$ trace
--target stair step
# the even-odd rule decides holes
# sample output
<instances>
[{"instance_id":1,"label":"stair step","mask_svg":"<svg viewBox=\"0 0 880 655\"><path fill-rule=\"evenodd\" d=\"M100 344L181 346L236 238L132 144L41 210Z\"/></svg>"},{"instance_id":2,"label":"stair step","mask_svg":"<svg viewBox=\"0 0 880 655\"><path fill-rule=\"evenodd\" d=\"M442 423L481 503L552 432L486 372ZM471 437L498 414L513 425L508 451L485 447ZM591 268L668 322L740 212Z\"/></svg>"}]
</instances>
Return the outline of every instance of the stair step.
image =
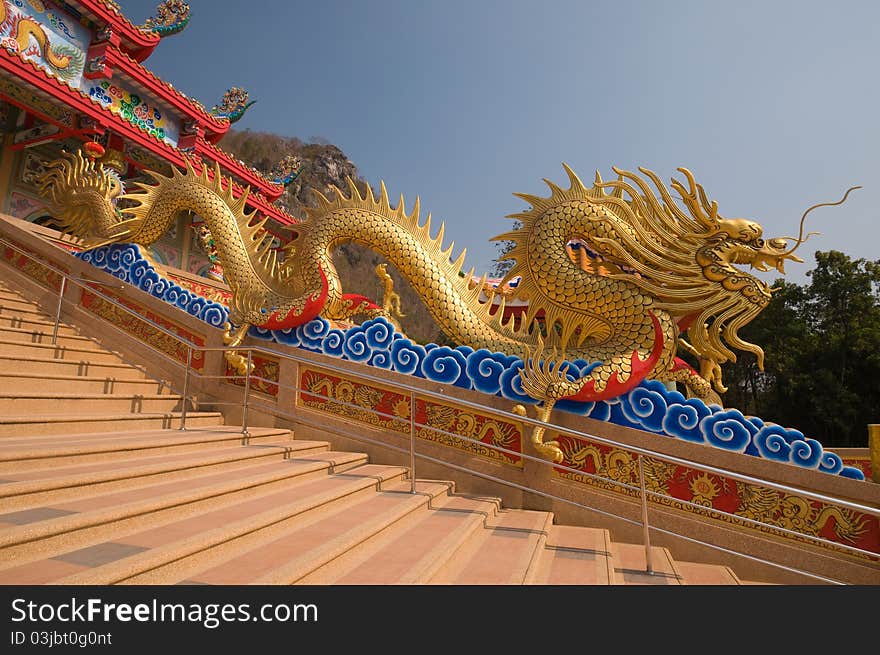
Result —
<instances>
[{"instance_id":1,"label":"stair step","mask_svg":"<svg viewBox=\"0 0 880 655\"><path fill-rule=\"evenodd\" d=\"M425 513L414 513L354 548L350 549L324 566L298 580L298 584L339 584L350 585L373 584L425 584L446 564L447 559L477 532L483 530L487 518L496 516L499 503L498 499L446 495L435 499Z\"/></svg>"},{"instance_id":2,"label":"stair step","mask_svg":"<svg viewBox=\"0 0 880 655\"><path fill-rule=\"evenodd\" d=\"M256 544L231 550L224 558L215 557L207 560L200 570L190 572L186 579L204 584L289 584L300 581L309 573L346 554L351 549L415 515L421 515L432 500L448 492L451 483L438 483L430 481L417 481L416 494L410 494L410 481L385 481L378 490L347 503L337 501L322 514L302 518L285 529L269 533Z\"/></svg>"},{"instance_id":3,"label":"stair step","mask_svg":"<svg viewBox=\"0 0 880 655\"><path fill-rule=\"evenodd\" d=\"M9 327L21 329L25 329L30 331L37 330L48 333L50 337L54 330L54 318L41 319L31 315L20 317L9 315L0 315L0 327ZM58 335L67 335L78 336L79 332L76 328L64 322L59 322Z\"/></svg>"},{"instance_id":4,"label":"stair step","mask_svg":"<svg viewBox=\"0 0 880 655\"><path fill-rule=\"evenodd\" d=\"M211 448L194 453L189 451L149 456L139 455L126 459L116 459L75 466L46 468L4 475L5 484L0 485L0 496L5 512L71 500L156 481L178 480L200 472L231 470L252 462L282 459L315 450L314 442L292 440L288 438L260 440L257 444Z\"/></svg>"},{"instance_id":5,"label":"stair step","mask_svg":"<svg viewBox=\"0 0 880 655\"><path fill-rule=\"evenodd\" d=\"M0 303L5 301L26 303L35 306L35 302L28 299L16 288L3 281L0 289Z\"/></svg>"},{"instance_id":6,"label":"stair step","mask_svg":"<svg viewBox=\"0 0 880 655\"><path fill-rule=\"evenodd\" d=\"M0 398L0 584L373 584L537 584L556 585L643 584L714 585L761 584L742 580L727 566L675 561L667 548L653 547L654 575L646 574L644 546L612 543L609 530L553 525L553 513L501 509L499 499L453 494L453 483L419 479L412 495L405 467L369 464L365 453L330 452L328 442L296 440L288 429L251 427L248 445L243 445L240 427L224 425L220 412L187 411L187 431L178 430L182 400L166 383L148 378L144 367L125 363L121 355L62 321L52 345L55 307L47 295L42 306L28 300L9 283L0 281L0 367L10 372Z\"/></svg>"},{"instance_id":7,"label":"stair step","mask_svg":"<svg viewBox=\"0 0 880 655\"><path fill-rule=\"evenodd\" d=\"M167 382L144 378L110 376L106 377L65 375L52 375L14 372L3 376L8 387L25 395L37 392L63 392L93 394L129 394L168 395L172 391Z\"/></svg>"},{"instance_id":8,"label":"stair step","mask_svg":"<svg viewBox=\"0 0 880 655\"><path fill-rule=\"evenodd\" d=\"M359 456L345 453L318 453L241 469L234 475L227 473L199 477L181 485L170 484L160 485L158 495L148 493L148 488L137 489L128 494L110 494L43 509L65 514L23 525L15 525L0 532L0 584L5 579L1 569L18 569L23 565L112 540L117 541L129 535L160 527L156 535L161 541L167 539L173 532L163 527L175 521L190 517L204 518L209 512L248 500L262 499L314 479L325 479L335 460ZM396 468L387 474L391 477L403 475L404 469ZM369 477L368 483L374 485L375 477Z\"/></svg>"},{"instance_id":9,"label":"stair step","mask_svg":"<svg viewBox=\"0 0 880 655\"><path fill-rule=\"evenodd\" d=\"M115 474L129 469L157 464L172 464L192 458L219 456L229 453L237 453L246 458L251 451L258 452L267 444L285 444L295 441L290 430L283 428L251 428L251 445L241 446L241 432L238 426L217 426L195 430L158 430L135 432L100 433L89 435L71 435L62 442L65 448L87 450L96 449L104 453L108 444L117 444L118 451L113 459L99 458L94 461L83 461L70 464L59 464L57 458L50 456L41 460L42 465L13 472L9 471L3 473L3 479L9 484L68 476L84 476L108 474L112 478ZM134 441L150 444L150 440L169 439L175 437L191 437L197 433L201 435L202 448L195 454L184 450L165 452L155 452L147 450L129 449ZM8 438L0 442L0 453L6 457L15 457L15 451L33 451L47 447L54 450L59 444L55 436L36 436L17 439ZM0 485L0 494L5 493Z\"/></svg>"},{"instance_id":10,"label":"stair step","mask_svg":"<svg viewBox=\"0 0 880 655\"><path fill-rule=\"evenodd\" d=\"M615 565L615 573L617 584L632 585L682 585L683 577L669 551L665 548L652 546L653 574L648 574L646 568L645 545L619 543L615 542L612 547Z\"/></svg>"},{"instance_id":11,"label":"stair step","mask_svg":"<svg viewBox=\"0 0 880 655\"><path fill-rule=\"evenodd\" d=\"M60 435L118 431L122 424L131 430L172 429L180 427L180 412L145 412L136 414L75 414L52 416L12 416L0 417L0 445L4 441L3 437L20 435L24 432L30 435ZM218 412L187 412L187 428L208 427L222 424L222 415Z\"/></svg>"},{"instance_id":12,"label":"stair step","mask_svg":"<svg viewBox=\"0 0 880 655\"><path fill-rule=\"evenodd\" d=\"M50 417L73 414L87 407L90 412L122 413L129 412L133 414L181 411L182 397L177 395L130 394L76 393L30 393L18 392L15 396L8 393L0 393L0 419L29 416L37 421Z\"/></svg>"},{"instance_id":13,"label":"stair step","mask_svg":"<svg viewBox=\"0 0 880 655\"><path fill-rule=\"evenodd\" d=\"M240 445L242 437L240 428L233 426L214 425L199 427L189 421L195 414L190 412L187 417L188 430L184 431L166 428L148 428L141 432L119 432L118 429L100 434L73 435L60 443L53 434L14 439L0 439L0 475L13 474L41 469L51 466L71 466L88 465L121 457L132 457L138 454L153 455L199 451L210 447ZM274 441L288 430L280 428L251 428L249 441L253 445ZM205 413L204 420L219 421L219 413Z\"/></svg>"},{"instance_id":14,"label":"stair step","mask_svg":"<svg viewBox=\"0 0 880 655\"><path fill-rule=\"evenodd\" d=\"M507 510L489 518L485 529L478 532L451 557L447 563L429 582L433 584L521 584L526 580L530 570L536 563L538 553L543 547L553 519L553 513L522 510Z\"/></svg>"},{"instance_id":15,"label":"stair step","mask_svg":"<svg viewBox=\"0 0 880 655\"><path fill-rule=\"evenodd\" d=\"M83 360L96 363L100 362L107 363L123 363L123 359L117 354L104 349L96 344L84 345L73 347L60 344L50 344L26 343L15 341L0 340L0 356L28 358L33 357L43 359L50 359L79 362Z\"/></svg>"},{"instance_id":16,"label":"stair step","mask_svg":"<svg viewBox=\"0 0 880 655\"><path fill-rule=\"evenodd\" d=\"M45 344L51 344L52 334L52 330L30 329L20 328L5 326L0 326L0 338L6 341ZM96 341L86 336L75 334L61 334L59 330L59 334L56 337L56 343L66 346L79 347L83 345L98 345Z\"/></svg>"},{"instance_id":17,"label":"stair step","mask_svg":"<svg viewBox=\"0 0 880 655\"><path fill-rule=\"evenodd\" d=\"M280 458L271 460L256 460L240 462L238 466L227 471L199 470L192 471L189 476L178 480L155 480L151 479L133 482L121 489L100 490L87 494L80 498L62 498L51 505L52 508L70 513L92 512L119 506L124 504L158 497L164 494L201 488L211 484L223 483L236 478L246 478L277 470ZM326 452L328 444L314 441L310 450L320 452Z\"/></svg>"},{"instance_id":18,"label":"stair step","mask_svg":"<svg viewBox=\"0 0 880 655\"><path fill-rule=\"evenodd\" d=\"M60 359L0 355L0 370L12 370L18 373L23 373L57 375L71 375L89 377L122 377L147 379L146 374L142 369L131 364L102 362L64 360Z\"/></svg>"},{"instance_id":19,"label":"stair step","mask_svg":"<svg viewBox=\"0 0 880 655\"><path fill-rule=\"evenodd\" d=\"M573 526L552 525L548 537L532 576L526 582L530 584L575 585L611 585L616 583L616 579L610 534L608 530Z\"/></svg>"},{"instance_id":20,"label":"stair step","mask_svg":"<svg viewBox=\"0 0 880 655\"><path fill-rule=\"evenodd\" d=\"M298 476L290 476L286 483L263 488L260 493L236 494L196 511L177 512L165 520L143 520L130 529L105 534L116 545L129 549L128 556L111 561L78 562L69 552L83 548L67 548L49 558L33 559L31 565L17 566L0 572L0 584L46 575L44 565L51 561L67 561L67 576L56 582L63 584L105 584L123 582L140 584L183 580L192 570L211 566L212 558L233 557L241 553L244 545L260 542L303 518L318 517L336 502L369 497L380 484L399 480L404 472L403 468L362 465L340 474L328 474L330 463L313 456L285 462L287 469L300 472ZM228 579L238 574L238 566L224 566ZM325 457L335 460L357 454L326 453ZM102 545L96 536L91 547ZM54 575L65 568L56 564ZM71 570L70 563L79 565L77 570Z\"/></svg>"},{"instance_id":21,"label":"stair step","mask_svg":"<svg viewBox=\"0 0 880 655\"><path fill-rule=\"evenodd\" d=\"M20 311L28 313L38 313L47 318L54 317L56 307L41 309L37 303L27 300L20 296L11 295L7 293L0 291L0 316L13 315Z\"/></svg>"},{"instance_id":22,"label":"stair step","mask_svg":"<svg viewBox=\"0 0 880 655\"><path fill-rule=\"evenodd\" d=\"M684 584L691 585L737 585L741 584L735 573L728 566L692 562L678 561L676 564L678 569L684 578Z\"/></svg>"}]
</instances>

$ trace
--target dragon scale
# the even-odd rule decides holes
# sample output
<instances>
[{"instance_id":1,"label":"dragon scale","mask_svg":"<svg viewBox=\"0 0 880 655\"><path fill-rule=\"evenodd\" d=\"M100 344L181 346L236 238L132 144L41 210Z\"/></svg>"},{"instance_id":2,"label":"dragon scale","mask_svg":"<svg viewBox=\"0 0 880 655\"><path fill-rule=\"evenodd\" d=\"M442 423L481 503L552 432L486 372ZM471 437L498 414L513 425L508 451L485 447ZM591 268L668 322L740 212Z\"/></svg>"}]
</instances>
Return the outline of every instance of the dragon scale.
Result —
<instances>
[{"instance_id":1,"label":"dragon scale","mask_svg":"<svg viewBox=\"0 0 880 655\"><path fill-rule=\"evenodd\" d=\"M317 289L319 280L314 271L324 271L329 282L329 296L323 314L332 319L344 319L352 313L342 294L330 253L343 241L355 241L370 248L387 258L413 286L438 324L456 343L526 357L541 347L537 331L529 329L535 313L543 303L531 302L529 315L516 330L512 321L502 323L503 309L479 298L484 284L473 284L471 273L461 275L465 251L453 262L450 258L455 244L443 248L443 226L432 238L430 217L423 225L419 225L418 201L412 213L406 214L402 197L396 209L391 209L384 185L379 199L375 199L369 190L363 198L354 185L350 185L351 196L347 198L339 191L333 200L321 197L318 208L310 211L309 222L297 225L296 258L306 287ZM548 247L540 228L530 242L544 245L531 249L530 268L534 279L567 281L554 296L543 295L553 301L552 310L547 311L547 323L560 319L567 331L593 336L580 345L572 345L569 333L559 339L551 332L545 345L563 347L568 357L604 361L592 374L601 390L615 371L625 379L630 375L632 351L637 349L641 359L647 359L654 347L655 329L647 310L649 306L634 287L623 282L597 278L577 269L565 255L565 236L588 228L583 213L568 211L569 222L561 226L557 250ZM610 292L618 292L624 301L607 316L591 311L589 307L601 307L601 299ZM674 327L668 314L658 309L657 314L664 332L672 334ZM668 365L673 357L674 339L666 340L663 361ZM614 331L612 324L618 319L630 329ZM566 297L563 290L578 288L577 295ZM545 229L550 221L541 221Z\"/></svg>"}]
</instances>

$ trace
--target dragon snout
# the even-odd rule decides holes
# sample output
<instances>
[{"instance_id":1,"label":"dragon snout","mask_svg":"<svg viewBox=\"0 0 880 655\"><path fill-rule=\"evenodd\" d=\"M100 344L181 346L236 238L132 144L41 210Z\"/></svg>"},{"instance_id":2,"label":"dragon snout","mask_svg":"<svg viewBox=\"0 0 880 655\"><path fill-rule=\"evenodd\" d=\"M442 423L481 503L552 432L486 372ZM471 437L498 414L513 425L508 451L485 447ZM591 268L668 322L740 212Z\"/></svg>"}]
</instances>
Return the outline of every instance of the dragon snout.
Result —
<instances>
[{"instance_id":1,"label":"dragon snout","mask_svg":"<svg viewBox=\"0 0 880 655\"><path fill-rule=\"evenodd\" d=\"M785 274L785 261L790 260L801 264L804 260L790 252L786 252L787 240L782 238L775 238L764 241L758 240L758 249L752 264L753 268L762 271L769 271L771 267L776 269L780 274Z\"/></svg>"}]
</instances>

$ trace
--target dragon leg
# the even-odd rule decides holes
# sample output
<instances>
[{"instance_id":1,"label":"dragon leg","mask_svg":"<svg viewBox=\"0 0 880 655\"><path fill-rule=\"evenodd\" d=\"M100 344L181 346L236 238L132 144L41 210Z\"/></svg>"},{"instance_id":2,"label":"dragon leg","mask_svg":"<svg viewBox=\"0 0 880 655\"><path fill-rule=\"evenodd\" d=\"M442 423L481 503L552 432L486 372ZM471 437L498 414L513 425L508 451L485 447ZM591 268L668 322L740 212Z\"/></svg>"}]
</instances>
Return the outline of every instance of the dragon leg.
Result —
<instances>
[{"instance_id":1,"label":"dragon leg","mask_svg":"<svg viewBox=\"0 0 880 655\"><path fill-rule=\"evenodd\" d=\"M713 403L716 398L720 402L720 397L712 390L713 386L718 393L725 393L729 389L723 384L722 371L719 363L715 358L705 355L699 351L683 338L678 338L678 346L695 357L700 361L700 372L698 373L682 360L676 357L670 370L670 379L685 384L691 396L706 399L711 398Z\"/></svg>"},{"instance_id":2,"label":"dragon leg","mask_svg":"<svg viewBox=\"0 0 880 655\"><path fill-rule=\"evenodd\" d=\"M345 320L359 314L365 315L370 318L378 316L384 316L385 313L382 308L365 296L358 294L343 294L340 302L330 305L327 312L330 317L336 320Z\"/></svg>"},{"instance_id":3,"label":"dragon leg","mask_svg":"<svg viewBox=\"0 0 880 655\"><path fill-rule=\"evenodd\" d=\"M547 423L555 403L562 398L584 402L593 402L612 398L628 392L640 383L657 365L665 351L665 332L660 320L651 311L649 315L653 331L653 342L646 358L642 359L643 349L636 349L628 356L618 356L592 369L588 375L572 380L567 374L570 367L565 362L564 353L560 356L554 351L554 362L537 362L543 353L543 342L539 335L537 351L534 356L527 357L520 375L523 391L533 398L543 401L537 417L541 421ZM562 462L564 457L557 441L543 443L544 427L535 427L531 439L532 443L539 452L556 462Z\"/></svg>"},{"instance_id":4,"label":"dragon leg","mask_svg":"<svg viewBox=\"0 0 880 655\"><path fill-rule=\"evenodd\" d=\"M365 296L358 294L342 294L340 301L328 303L323 315L331 320L344 321L358 315L364 316L368 319L383 317L393 324L396 330L404 336L406 332L391 312L377 305ZM403 315L398 312L399 317Z\"/></svg>"},{"instance_id":5,"label":"dragon leg","mask_svg":"<svg viewBox=\"0 0 880 655\"><path fill-rule=\"evenodd\" d=\"M723 407L723 402L718 394L712 388L711 379L699 374L689 365L681 359L676 356L673 367L666 373L666 378L673 381L683 383L687 389L688 397L695 397L701 399L707 404L717 404Z\"/></svg>"},{"instance_id":6,"label":"dragon leg","mask_svg":"<svg viewBox=\"0 0 880 655\"><path fill-rule=\"evenodd\" d=\"M524 366L520 373L523 390L531 397L543 401L537 416L538 420L547 423L557 400L570 395L578 389L578 383L567 377L568 366L565 362L564 355L559 356L554 348L554 361L540 361L544 344L539 334L537 352L532 356L527 356L524 361ZM563 461L564 455L557 441L543 442L545 428L536 426L533 430L530 440L535 449L544 457L558 463Z\"/></svg>"},{"instance_id":7,"label":"dragon leg","mask_svg":"<svg viewBox=\"0 0 880 655\"><path fill-rule=\"evenodd\" d=\"M543 456L557 463L561 463L564 459L564 455L559 446L558 441L554 440L547 442L543 442L545 427L534 427L530 440L535 449ZM556 401L555 399L545 400L539 409L537 419L547 424Z\"/></svg>"}]
</instances>

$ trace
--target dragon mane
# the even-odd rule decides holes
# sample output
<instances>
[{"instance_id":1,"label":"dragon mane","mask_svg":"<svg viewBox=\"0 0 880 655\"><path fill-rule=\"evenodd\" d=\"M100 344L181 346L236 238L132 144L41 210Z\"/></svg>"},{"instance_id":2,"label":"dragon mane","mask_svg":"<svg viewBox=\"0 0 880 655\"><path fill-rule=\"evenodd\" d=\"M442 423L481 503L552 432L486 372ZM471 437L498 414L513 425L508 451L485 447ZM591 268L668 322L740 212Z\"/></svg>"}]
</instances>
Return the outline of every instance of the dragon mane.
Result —
<instances>
[{"instance_id":1,"label":"dragon mane","mask_svg":"<svg viewBox=\"0 0 880 655\"><path fill-rule=\"evenodd\" d=\"M503 258L515 260L500 285L520 275L516 295L529 299L528 325L539 311L544 311L547 324L560 323L563 345L575 334L602 339L602 330L584 323L577 310L549 300L529 265L527 252L533 247L534 230L549 212L578 213L584 215L579 227L564 235L566 239L581 239L602 258L603 276L631 284L652 299L654 308L666 310L679 323L689 322L688 335L699 354L721 363L737 357L722 341L722 336L732 346L755 354L763 365L763 349L742 340L736 333L765 307L770 298L769 285L733 267L731 263L750 263L751 252L760 253L760 225L738 219L726 220L717 215L717 203L708 201L704 190L686 168L679 169L687 177L688 187L673 179L672 188L679 193L686 208L681 208L655 173L640 167L647 180L633 173L614 168L619 178L605 183L597 171L593 188L586 187L568 165L563 164L572 185L566 190L545 179L553 194L546 199L528 194L515 194L533 205L529 210L509 216L521 222L521 228L498 236L495 240L514 240L514 246ZM733 228L753 225L757 232L740 237Z\"/></svg>"},{"instance_id":2,"label":"dragon mane","mask_svg":"<svg viewBox=\"0 0 880 655\"><path fill-rule=\"evenodd\" d=\"M763 349L738 337L738 330L757 316L771 300L770 285L734 267L731 263L749 263L747 259L738 259L737 248L754 248L755 238L734 237L725 227L730 221L719 216L717 202L708 200L703 187L695 182L693 174L685 168L678 169L687 177L688 188L673 178L671 185L680 195L687 212L678 206L656 174L646 168L638 168L654 184L660 195L658 199L646 181L633 173L614 168L620 178L600 185L615 191L596 200L607 207L627 227L616 231L619 239L603 238L595 239L614 257L638 274L616 273L610 277L627 280L654 298L654 306L668 311L678 319L688 317L691 323L687 330L691 343L698 352L720 363L736 360L736 354L722 342L722 338L733 347L755 354L761 367L763 363Z\"/></svg>"},{"instance_id":3,"label":"dragon mane","mask_svg":"<svg viewBox=\"0 0 880 655\"><path fill-rule=\"evenodd\" d=\"M113 199L122 192L122 183L118 176L93 159L84 157L79 150L73 153L61 152L62 158L47 164L47 170L40 178L39 192L49 199L53 207L53 216L58 229L84 239L95 236L96 230L100 235L100 228L106 230L120 220L112 204Z\"/></svg>"}]
</instances>

